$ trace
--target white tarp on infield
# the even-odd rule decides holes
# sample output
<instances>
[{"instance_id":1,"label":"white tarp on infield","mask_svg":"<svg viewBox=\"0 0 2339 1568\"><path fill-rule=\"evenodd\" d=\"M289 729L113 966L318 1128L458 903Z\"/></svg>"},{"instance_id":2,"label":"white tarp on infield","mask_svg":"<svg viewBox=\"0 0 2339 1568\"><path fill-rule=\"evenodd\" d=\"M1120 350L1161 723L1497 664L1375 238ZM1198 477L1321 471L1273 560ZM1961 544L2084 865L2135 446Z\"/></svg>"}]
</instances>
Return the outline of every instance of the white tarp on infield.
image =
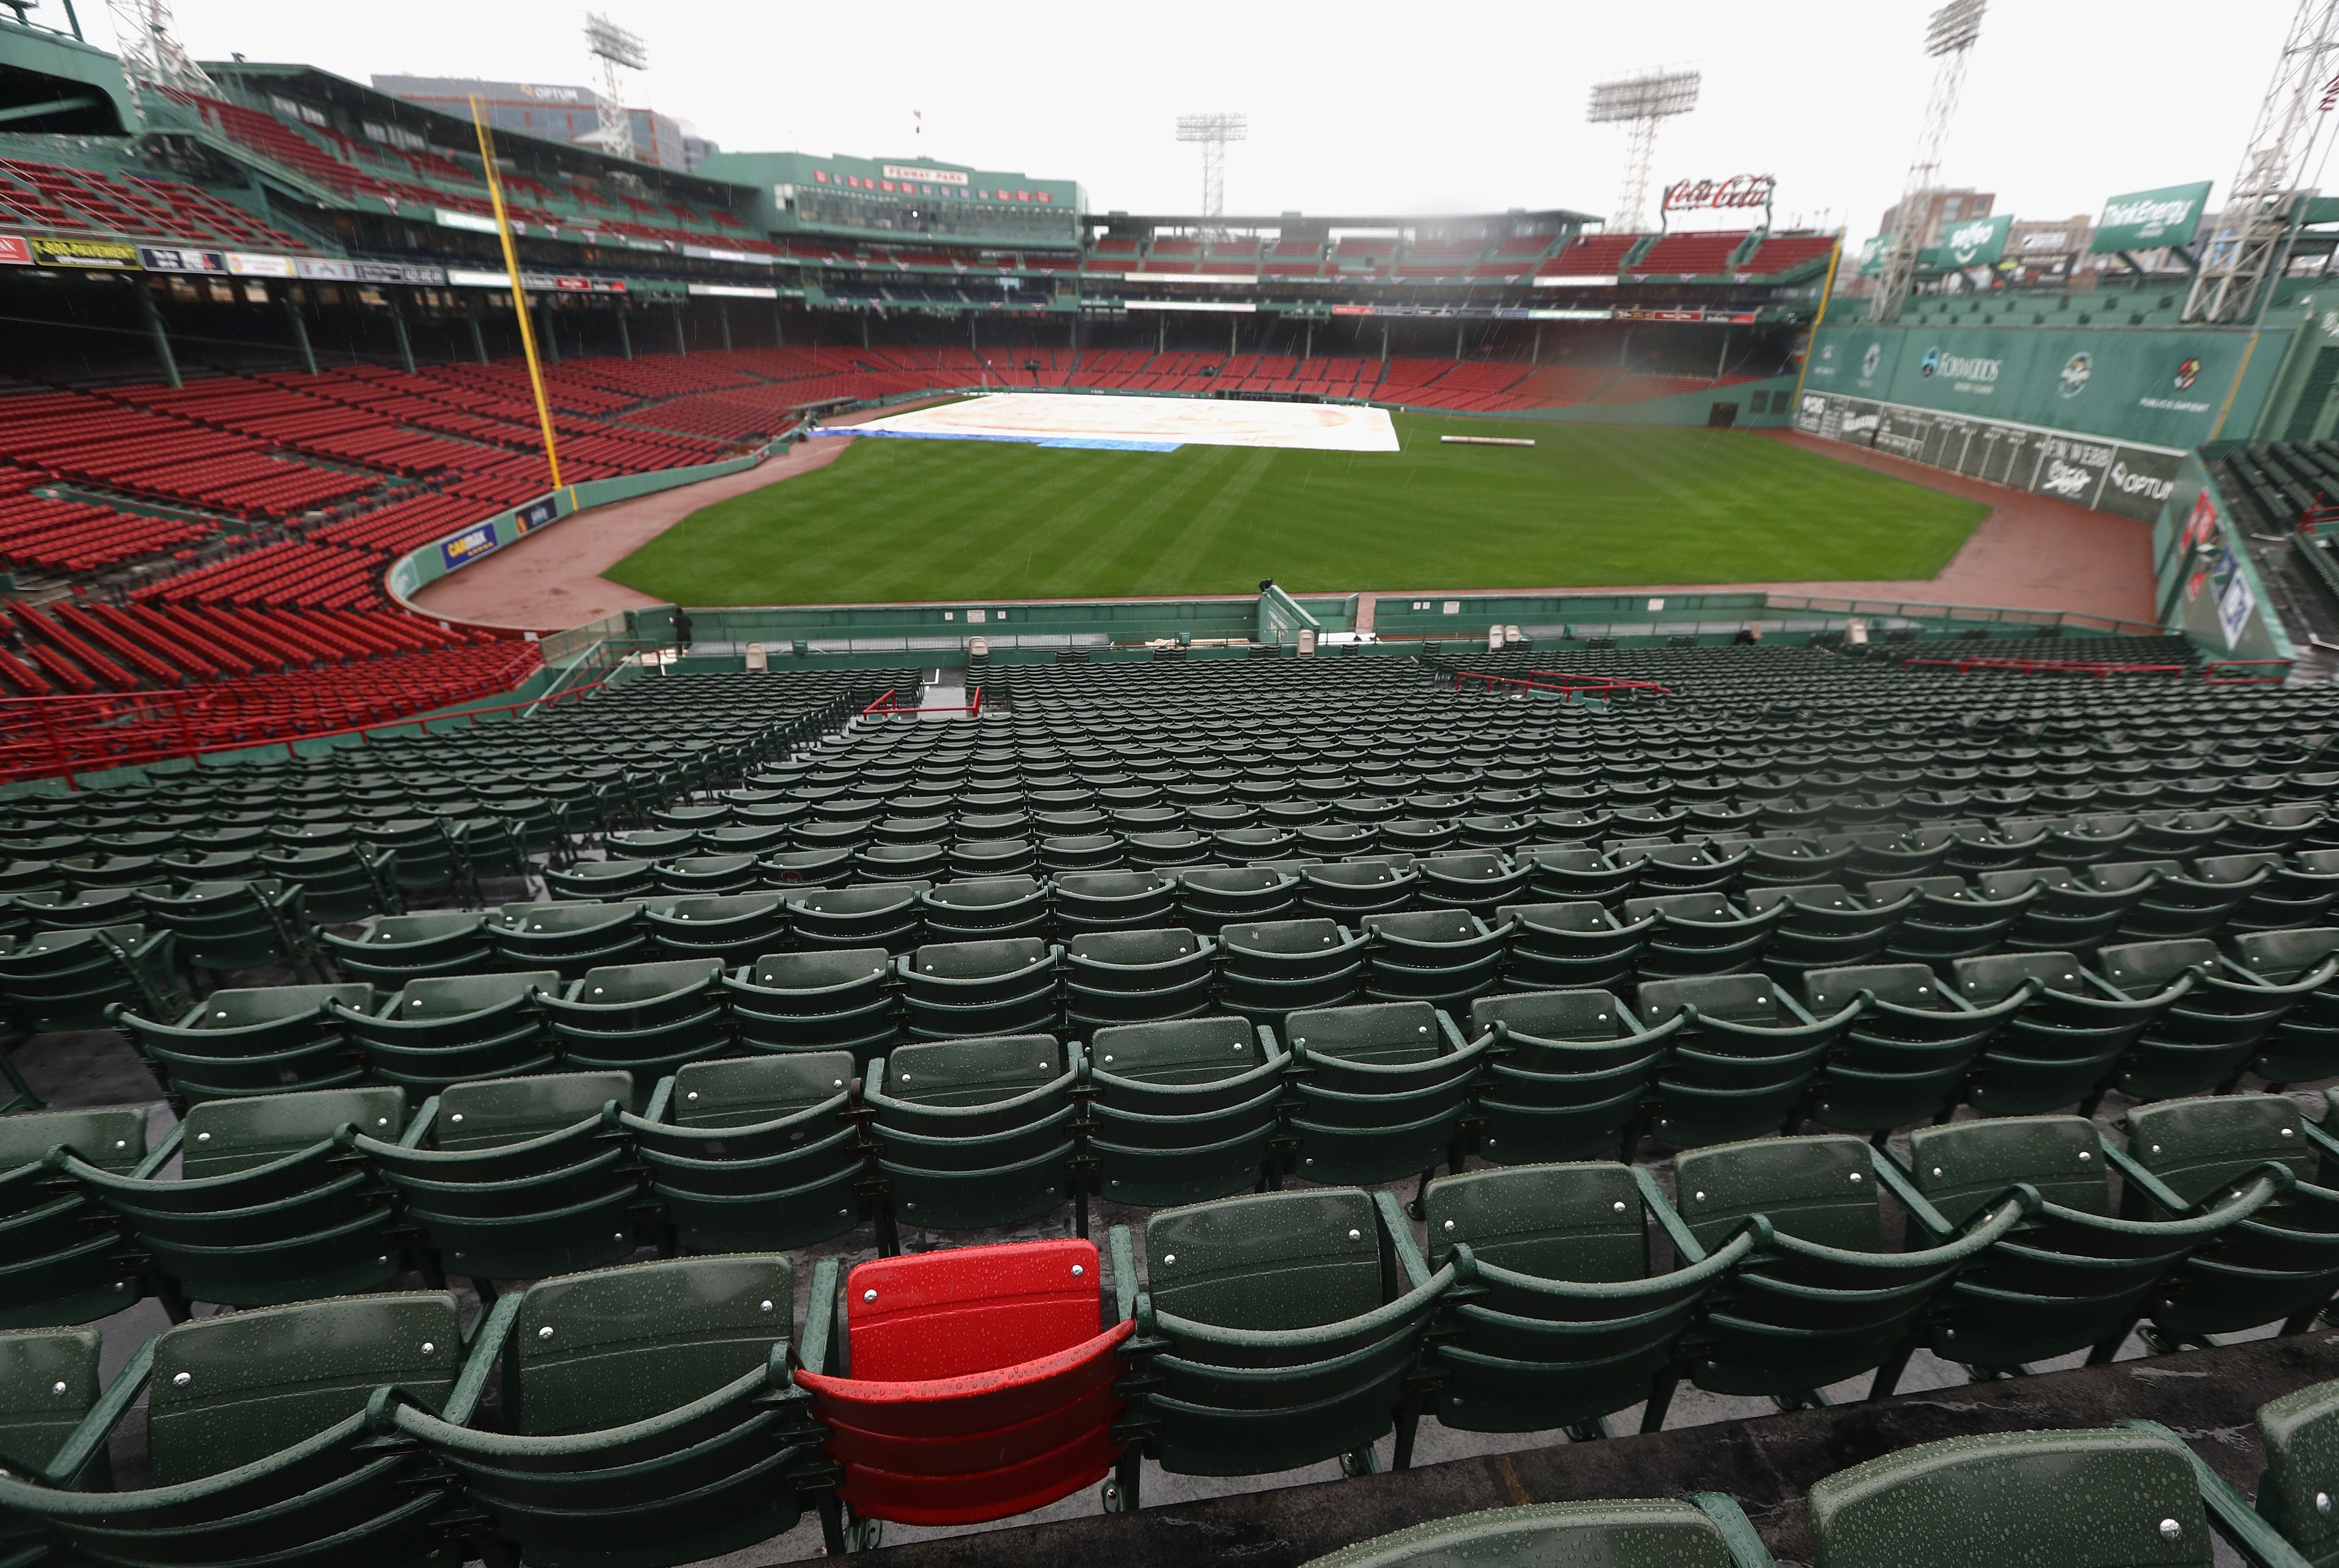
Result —
<instances>
[{"instance_id":1,"label":"white tarp on infield","mask_svg":"<svg viewBox=\"0 0 2339 1568\"><path fill-rule=\"evenodd\" d=\"M1401 449L1387 411L1377 407L1189 398L1017 392L987 395L876 419L835 433L1035 442L1051 445L1095 445L1160 450L1191 444L1390 453Z\"/></svg>"}]
</instances>

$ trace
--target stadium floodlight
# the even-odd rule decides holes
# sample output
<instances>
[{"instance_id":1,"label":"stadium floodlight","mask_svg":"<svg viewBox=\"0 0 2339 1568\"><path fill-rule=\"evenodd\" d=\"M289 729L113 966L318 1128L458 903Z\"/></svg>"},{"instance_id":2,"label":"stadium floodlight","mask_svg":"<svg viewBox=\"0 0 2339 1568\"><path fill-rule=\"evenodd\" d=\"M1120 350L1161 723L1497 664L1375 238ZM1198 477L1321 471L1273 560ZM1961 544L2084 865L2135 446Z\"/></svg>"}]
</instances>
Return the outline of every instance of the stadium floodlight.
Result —
<instances>
[{"instance_id":1,"label":"stadium floodlight","mask_svg":"<svg viewBox=\"0 0 2339 1568\"><path fill-rule=\"evenodd\" d=\"M1933 14L1929 25L1925 52L1928 57L1936 58L1971 47L1978 40L1979 26L1988 0L1953 0Z\"/></svg>"},{"instance_id":2,"label":"stadium floodlight","mask_svg":"<svg viewBox=\"0 0 2339 1568\"><path fill-rule=\"evenodd\" d=\"M107 0L120 48L120 62L133 87L132 103L143 123L145 111L137 89L160 89L215 98L222 95L219 88L193 60L177 39L169 0Z\"/></svg>"},{"instance_id":3,"label":"stadium floodlight","mask_svg":"<svg viewBox=\"0 0 2339 1568\"><path fill-rule=\"evenodd\" d=\"M615 25L600 13L590 13L587 18L586 35L589 52L601 62L605 91L597 106L599 128L593 139L612 155L630 161L636 157L629 111L625 103L625 84L620 71L642 72L647 69L646 45L639 36Z\"/></svg>"},{"instance_id":4,"label":"stadium floodlight","mask_svg":"<svg viewBox=\"0 0 2339 1568\"><path fill-rule=\"evenodd\" d=\"M1224 214L1223 182L1226 144L1247 140L1247 115L1243 113L1216 113L1182 114L1177 118L1177 141L1201 145L1202 151L1202 216L1212 219Z\"/></svg>"},{"instance_id":5,"label":"stadium floodlight","mask_svg":"<svg viewBox=\"0 0 2339 1568\"><path fill-rule=\"evenodd\" d=\"M1616 211L1610 222L1611 231L1637 229L1645 222L1645 198L1656 131L1662 120L1689 113L1696 106L1702 84L1702 74L1696 70L1662 69L1594 85L1587 117L1591 123L1622 123L1629 126L1625 164Z\"/></svg>"},{"instance_id":6,"label":"stadium floodlight","mask_svg":"<svg viewBox=\"0 0 2339 1568\"><path fill-rule=\"evenodd\" d=\"M1937 186L1943 146L1954 116L1969 54L1978 39L1987 0L1951 0L1930 15L1924 54L1939 63L1916 153L1909 170L1896 222L1883 256L1870 314L1873 321L1897 321L1913 281L1931 203L1927 199Z\"/></svg>"},{"instance_id":7,"label":"stadium floodlight","mask_svg":"<svg viewBox=\"0 0 2339 1568\"><path fill-rule=\"evenodd\" d=\"M2313 174L2314 145L2332 102L2327 83L2339 45L2339 5L2333 0L2300 0L2216 227L2208 235L2183 316L2186 321L2235 321L2262 318L2274 295L2270 283L2289 262L2298 200Z\"/></svg>"}]
</instances>

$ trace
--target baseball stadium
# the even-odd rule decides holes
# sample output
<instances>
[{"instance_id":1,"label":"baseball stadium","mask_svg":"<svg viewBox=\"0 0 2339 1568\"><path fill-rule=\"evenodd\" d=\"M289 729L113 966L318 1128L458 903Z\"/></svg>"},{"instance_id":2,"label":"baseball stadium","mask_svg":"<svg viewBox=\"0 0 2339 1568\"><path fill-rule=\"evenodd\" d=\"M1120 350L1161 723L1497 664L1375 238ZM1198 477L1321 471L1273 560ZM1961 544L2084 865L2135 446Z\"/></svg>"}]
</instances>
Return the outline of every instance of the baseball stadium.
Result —
<instances>
[{"instance_id":1,"label":"baseball stadium","mask_svg":"<svg viewBox=\"0 0 2339 1568\"><path fill-rule=\"evenodd\" d=\"M2194 167L2048 223L1942 181L1985 0L1950 0L1893 47L1924 134L1880 233L1783 222L1772 174L1653 179L1653 147L1702 78L1668 66L1594 85L1589 119L1624 132L1623 172L1561 168L1549 200L1493 211L1229 212L1222 169L1244 115L1181 116L1205 172L1194 210L1129 212L1090 199L1129 183L1069 135L1026 173L926 156L729 151L627 98L645 43L597 14L585 30L600 87L386 74L187 50L165 0L0 1L0 1568L750 1568L855 1553L911 1568L1560 1568L2307 1567L2339 1550L2339 200L2316 187L2339 116L2339 0L2261 15L2271 79L2228 182Z\"/></svg>"}]
</instances>

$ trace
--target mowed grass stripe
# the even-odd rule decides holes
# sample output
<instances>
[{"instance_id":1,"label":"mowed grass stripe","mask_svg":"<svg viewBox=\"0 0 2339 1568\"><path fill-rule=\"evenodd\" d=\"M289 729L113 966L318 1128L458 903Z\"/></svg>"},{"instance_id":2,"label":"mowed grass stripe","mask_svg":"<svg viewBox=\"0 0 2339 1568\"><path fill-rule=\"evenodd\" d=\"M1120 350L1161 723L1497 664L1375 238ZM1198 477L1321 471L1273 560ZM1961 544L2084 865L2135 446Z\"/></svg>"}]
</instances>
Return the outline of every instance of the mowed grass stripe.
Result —
<instances>
[{"instance_id":1,"label":"mowed grass stripe","mask_svg":"<svg viewBox=\"0 0 2339 1568\"><path fill-rule=\"evenodd\" d=\"M1396 416L1401 452L1365 454L1189 446L1170 454L1044 449L1015 443L862 440L828 467L703 509L618 564L612 578L676 603L718 605L1244 593L1267 575L1291 589L1597 587L1618 584L1931 578L1986 513L1982 505L1743 432ZM1441 446L1441 433L1530 436L1532 449Z\"/></svg>"}]
</instances>

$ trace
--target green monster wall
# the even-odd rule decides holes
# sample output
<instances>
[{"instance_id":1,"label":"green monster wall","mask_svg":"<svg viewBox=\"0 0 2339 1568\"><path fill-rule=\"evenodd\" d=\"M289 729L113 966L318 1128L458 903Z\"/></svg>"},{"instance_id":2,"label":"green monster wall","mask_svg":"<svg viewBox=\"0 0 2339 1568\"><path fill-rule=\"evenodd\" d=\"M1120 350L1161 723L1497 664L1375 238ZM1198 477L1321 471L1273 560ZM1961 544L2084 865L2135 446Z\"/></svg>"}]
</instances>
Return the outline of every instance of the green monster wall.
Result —
<instances>
[{"instance_id":1,"label":"green monster wall","mask_svg":"<svg viewBox=\"0 0 2339 1568\"><path fill-rule=\"evenodd\" d=\"M2041 328L1859 323L1821 329L1811 347L1795 420L1798 429L2094 508L2151 521L2171 492L2180 458L2219 429L2227 439L2254 434L2278 382L2297 327L2288 315L2255 336L2247 328L2068 326Z\"/></svg>"}]
</instances>

